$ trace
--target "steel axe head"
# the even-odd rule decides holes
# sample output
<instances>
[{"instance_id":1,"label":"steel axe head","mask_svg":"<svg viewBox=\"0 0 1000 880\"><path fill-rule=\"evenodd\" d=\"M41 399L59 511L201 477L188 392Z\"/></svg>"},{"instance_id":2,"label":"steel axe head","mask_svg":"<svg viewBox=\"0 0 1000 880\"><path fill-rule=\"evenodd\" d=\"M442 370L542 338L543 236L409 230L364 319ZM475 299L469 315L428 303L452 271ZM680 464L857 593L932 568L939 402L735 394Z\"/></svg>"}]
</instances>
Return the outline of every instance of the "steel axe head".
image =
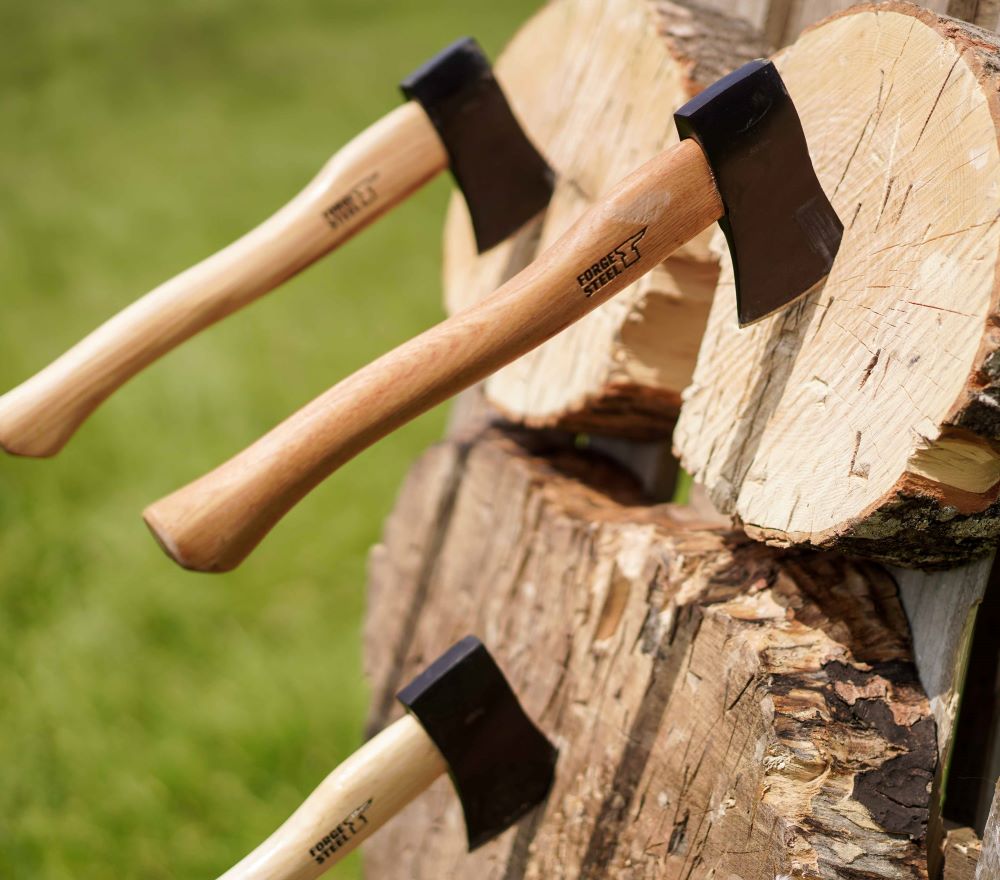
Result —
<instances>
[{"instance_id":1,"label":"steel axe head","mask_svg":"<svg viewBox=\"0 0 1000 880\"><path fill-rule=\"evenodd\" d=\"M396 696L423 727L444 758L462 805L470 850L492 840L546 798L552 783L558 750L542 735L525 713L499 667L479 640L470 635L447 651Z\"/></svg>"},{"instance_id":2,"label":"steel axe head","mask_svg":"<svg viewBox=\"0 0 1000 880\"><path fill-rule=\"evenodd\" d=\"M484 53L473 38L464 38L455 42L415 71L401 83L401 89L407 100L415 100L422 106L438 133L449 157L451 171L467 203L479 252L485 251L509 236L548 205L553 190L553 174L547 163L528 138L515 117Z\"/></svg>"},{"instance_id":3,"label":"steel axe head","mask_svg":"<svg viewBox=\"0 0 1000 880\"><path fill-rule=\"evenodd\" d=\"M798 114L775 66L767 60L750 62L712 85L674 114L680 138L694 137L705 153L725 209L720 225L728 242L734 267L738 317L741 327L756 322L810 291L828 275L842 240L843 226L816 177Z\"/></svg>"}]
</instances>

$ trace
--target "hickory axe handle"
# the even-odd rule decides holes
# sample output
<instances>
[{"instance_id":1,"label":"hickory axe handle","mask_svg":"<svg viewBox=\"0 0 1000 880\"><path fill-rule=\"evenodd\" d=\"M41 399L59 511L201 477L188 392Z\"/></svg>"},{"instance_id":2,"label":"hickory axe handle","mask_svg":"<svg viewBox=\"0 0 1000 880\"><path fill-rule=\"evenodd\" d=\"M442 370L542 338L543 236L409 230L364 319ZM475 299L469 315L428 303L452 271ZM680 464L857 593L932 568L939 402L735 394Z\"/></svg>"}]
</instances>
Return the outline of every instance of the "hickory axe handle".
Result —
<instances>
[{"instance_id":1,"label":"hickory axe handle","mask_svg":"<svg viewBox=\"0 0 1000 880\"><path fill-rule=\"evenodd\" d=\"M694 140L686 140L645 164L625 179L531 265L486 298L385 355L333 387L227 463L148 508L144 519L168 554L187 569L225 572L240 563L287 511L326 476L381 437L547 340L653 268L682 244L723 216L723 207L704 153Z\"/></svg>"},{"instance_id":2,"label":"hickory axe handle","mask_svg":"<svg viewBox=\"0 0 1000 880\"><path fill-rule=\"evenodd\" d=\"M0 398L0 447L14 454L42 457L56 454L96 407L135 374L195 334L265 294L364 228L448 165L446 150L422 107L412 101L392 111L346 145L323 168L307 187L274 215L234 243L158 287L119 313L35 376Z\"/></svg>"},{"instance_id":3,"label":"hickory axe handle","mask_svg":"<svg viewBox=\"0 0 1000 880\"><path fill-rule=\"evenodd\" d=\"M223 875L219 880L307 880L318 876L349 853L447 770L445 760L419 722L408 714L377 735L334 770L280 827L253 851Z\"/></svg>"}]
</instances>

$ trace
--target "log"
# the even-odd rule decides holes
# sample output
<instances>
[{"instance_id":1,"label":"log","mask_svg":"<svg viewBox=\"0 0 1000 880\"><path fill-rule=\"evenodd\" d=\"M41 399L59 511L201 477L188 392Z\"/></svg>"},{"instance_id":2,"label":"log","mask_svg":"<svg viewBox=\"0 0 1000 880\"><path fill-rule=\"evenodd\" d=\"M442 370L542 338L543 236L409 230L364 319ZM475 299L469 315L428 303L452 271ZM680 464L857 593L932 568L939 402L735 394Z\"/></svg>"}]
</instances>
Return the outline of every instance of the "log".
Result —
<instances>
[{"instance_id":1,"label":"log","mask_svg":"<svg viewBox=\"0 0 1000 880\"><path fill-rule=\"evenodd\" d=\"M688 508L646 505L635 479L607 459L575 450L559 435L492 430L476 438L444 443L430 450L411 472L371 562L366 654L375 694L372 729L396 717L390 694L423 662L457 636L475 631L491 646L529 713L561 748L555 788L544 807L487 847L466 855L460 810L446 780L402 813L366 850L366 869L370 877L595 878L682 878L688 880L803 878L927 878L925 839L936 759L933 715L917 680L906 623L893 580L878 566L827 555L781 552L697 520Z\"/></svg>"},{"instance_id":2,"label":"log","mask_svg":"<svg viewBox=\"0 0 1000 880\"><path fill-rule=\"evenodd\" d=\"M731 514L756 538L781 546L809 544L914 567L946 567L990 553L1000 532L1000 337L996 269L1000 245L1000 154L997 144L1000 57L997 36L909 5L892 2L856 8L812 28L776 59L802 118L817 171L847 227L839 257L825 285L782 312L743 330L737 328L731 263L726 255L693 380L674 437L675 449L720 510Z\"/></svg>"},{"instance_id":3,"label":"log","mask_svg":"<svg viewBox=\"0 0 1000 880\"><path fill-rule=\"evenodd\" d=\"M445 228L445 300L452 313L499 286L560 236L590 206L631 170L677 140L671 112L708 84L745 61L765 53L765 43L745 22L702 10L646 0L553 0L524 25L497 61L496 73L526 131L558 175L553 199L545 215L497 248L477 257L467 210L459 196L452 199ZM489 402L509 417L531 426L604 432L640 438L668 437L694 364L718 270L717 256L708 249L709 235L701 236L642 280L535 351L490 378L484 385ZM570 46L572 51L552 51L555 46Z\"/></svg>"}]
</instances>

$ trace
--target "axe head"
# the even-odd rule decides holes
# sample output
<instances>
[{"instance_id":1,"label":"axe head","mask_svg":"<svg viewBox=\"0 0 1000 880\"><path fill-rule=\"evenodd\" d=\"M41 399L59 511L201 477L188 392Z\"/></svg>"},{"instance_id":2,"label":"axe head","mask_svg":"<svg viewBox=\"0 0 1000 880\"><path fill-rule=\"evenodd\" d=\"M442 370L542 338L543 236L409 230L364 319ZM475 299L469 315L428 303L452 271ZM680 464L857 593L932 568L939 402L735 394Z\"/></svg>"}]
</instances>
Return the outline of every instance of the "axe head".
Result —
<instances>
[{"instance_id":1,"label":"axe head","mask_svg":"<svg viewBox=\"0 0 1000 880\"><path fill-rule=\"evenodd\" d=\"M416 70L400 84L407 100L415 100L422 106L438 133L448 154L451 171L467 203L479 251L483 252L509 236L548 205L553 189L553 175L546 162L524 133L493 74L490 63L474 39L464 38L454 43Z\"/></svg>"},{"instance_id":2,"label":"axe head","mask_svg":"<svg viewBox=\"0 0 1000 880\"><path fill-rule=\"evenodd\" d=\"M526 715L498 666L480 641L471 635L452 647L396 696L420 723L444 757L463 808L470 851L493 839L546 798L552 783L557 755L555 747L543 736Z\"/></svg>"},{"instance_id":3,"label":"axe head","mask_svg":"<svg viewBox=\"0 0 1000 880\"><path fill-rule=\"evenodd\" d=\"M726 212L720 223L727 239L734 267L739 325L746 326L787 305L819 284L829 273L842 240L843 226L816 177L799 117L775 66L769 61L759 60L749 63L715 83L677 111L675 121L681 138L694 137L705 153Z\"/></svg>"}]
</instances>

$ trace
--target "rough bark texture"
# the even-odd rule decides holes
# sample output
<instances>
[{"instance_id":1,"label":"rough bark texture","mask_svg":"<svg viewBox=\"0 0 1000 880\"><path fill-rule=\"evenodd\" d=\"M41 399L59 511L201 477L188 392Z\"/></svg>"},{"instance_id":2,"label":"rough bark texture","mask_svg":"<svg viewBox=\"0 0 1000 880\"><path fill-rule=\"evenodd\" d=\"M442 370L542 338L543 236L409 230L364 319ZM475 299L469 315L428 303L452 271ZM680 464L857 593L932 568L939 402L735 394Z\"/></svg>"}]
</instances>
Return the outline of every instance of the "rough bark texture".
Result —
<instances>
[{"instance_id":1,"label":"rough bark texture","mask_svg":"<svg viewBox=\"0 0 1000 880\"><path fill-rule=\"evenodd\" d=\"M453 199L445 231L445 299L452 312L496 288L558 238L590 206L631 170L677 140L671 113L703 87L741 63L766 52L764 43L745 22L671 3L646 0L553 0L524 25L497 61L497 74L528 134L545 155L557 175L555 193L546 213L511 239L483 255L476 256L467 211L461 198ZM511 417L531 426L603 432L640 438L668 437L680 402L680 393L690 379L718 270L718 257L708 250L709 235L703 235L643 279L539 348L490 378L484 385L490 402ZM553 51L554 46L572 46L572 51Z\"/></svg>"},{"instance_id":2,"label":"rough bark texture","mask_svg":"<svg viewBox=\"0 0 1000 880\"><path fill-rule=\"evenodd\" d=\"M775 59L800 113L819 177L847 226L838 260L825 284L786 310L747 329L737 330L732 266L726 254L709 322L674 440L685 464L706 485L717 507L736 516L753 536L780 545L805 543L927 569L953 565L990 552L1000 533L1000 367L996 270L1000 244L1000 151L998 147L1000 56L996 35L912 6L889 2L850 10L811 28Z\"/></svg>"},{"instance_id":3,"label":"rough bark texture","mask_svg":"<svg viewBox=\"0 0 1000 880\"><path fill-rule=\"evenodd\" d=\"M936 758L934 718L916 678L905 619L892 578L877 567L814 554L784 553L698 522L687 508L643 506L640 489L630 476L606 459L574 451L545 436L490 433L476 441L444 443L428 452L409 475L381 544L372 551L367 656L375 694L371 728L381 727L395 715L391 694L422 663L459 636L476 631L494 651L527 709L561 748L556 786L545 807L498 840L472 855L465 854L460 811L445 779L397 818L368 848L366 865L370 878L462 877L529 878L653 878L772 880L778 876L864 880L926 877L925 837Z\"/></svg>"}]
</instances>

